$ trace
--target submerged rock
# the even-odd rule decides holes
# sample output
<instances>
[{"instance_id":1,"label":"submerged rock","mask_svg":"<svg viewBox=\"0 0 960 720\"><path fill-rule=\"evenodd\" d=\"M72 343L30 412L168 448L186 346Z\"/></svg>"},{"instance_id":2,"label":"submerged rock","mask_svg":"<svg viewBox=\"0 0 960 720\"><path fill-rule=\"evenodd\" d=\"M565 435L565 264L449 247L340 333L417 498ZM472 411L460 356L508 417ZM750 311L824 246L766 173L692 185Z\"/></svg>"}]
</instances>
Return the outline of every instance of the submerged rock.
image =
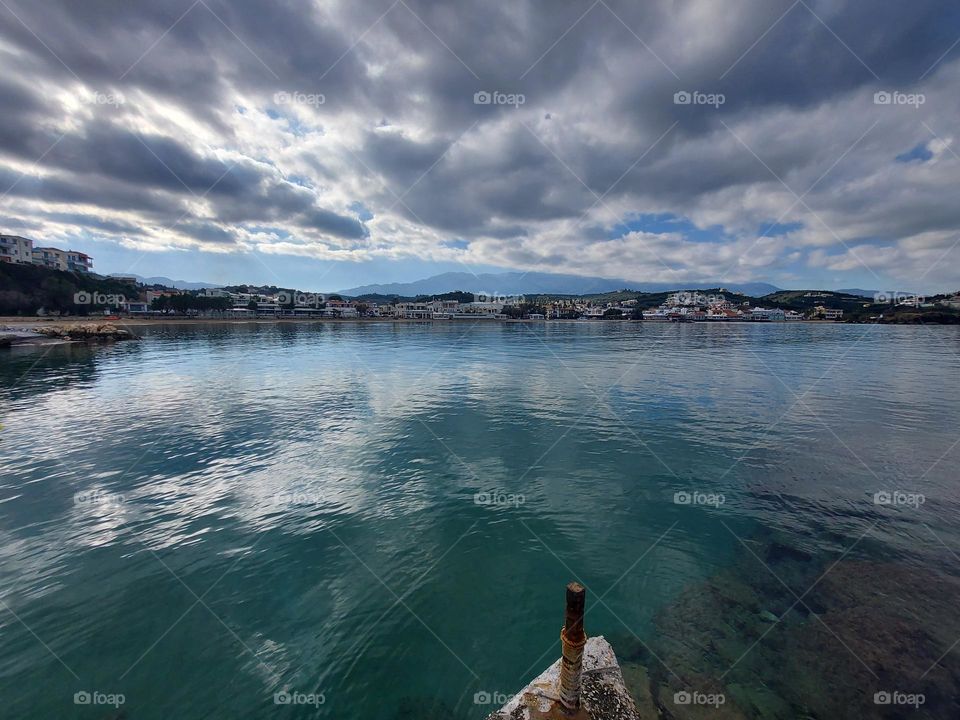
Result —
<instances>
[{"instance_id":1,"label":"submerged rock","mask_svg":"<svg viewBox=\"0 0 960 720\"><path fill-rule=\"evenodd\" d=\"M793 592L767 572L757 574L757 557L746 557L709 579L687 589L656 618L656 635L651 645L659 660L649 660L651 694L662 715L679 720L707 717L705 704L674 702L676 693L699 691L705 695L722 694L725 701L708 716L775 719L810 718L938 718L960 716L960 652L952 646L960 636L960 619L954 605L960 591L960 580L946 574L898 563L846 559L814 569L804 555L776 548L777 573ZM884 701L896 693L923 699L914 705Z\"/></svg>"}]
</instances>

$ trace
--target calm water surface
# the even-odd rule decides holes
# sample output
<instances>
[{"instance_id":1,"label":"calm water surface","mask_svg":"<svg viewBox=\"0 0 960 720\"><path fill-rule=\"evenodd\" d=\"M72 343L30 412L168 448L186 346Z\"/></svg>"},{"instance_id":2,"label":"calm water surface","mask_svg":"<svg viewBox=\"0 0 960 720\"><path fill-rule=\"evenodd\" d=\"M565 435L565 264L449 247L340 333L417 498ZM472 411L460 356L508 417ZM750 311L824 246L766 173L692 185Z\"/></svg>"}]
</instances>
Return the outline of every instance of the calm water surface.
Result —
<instances>
[{"instance_id":1,"label":"calm water surface","mask_svg":"<svg viewBox=\"0 0 960 720\"><path fill-rule=\"evenodd\" d=\"M15 718L484 718L484 694L512 694L558 656L563 584L577 577L589 587L587 633L611 638L638 686L680 719L686 711L669 703L678 687L720 687L729 697L724 717L827 717L815 673L827 673L860 699L882 690L924 690L926 717L955 717L958 680L951 590L959 573L960 333L956 328L825 325L453 324L261 324L143 327L140 342L0 351L0 716ZM123 693L122 708L74 705L75 692ZM776 658L799 657L796 674L812 673L807 687L784 684ZM320 706L277 706L277 692L316 694ZM877 492L897 493L894 506L875 503Z\"/></svg>"}]
</instances>

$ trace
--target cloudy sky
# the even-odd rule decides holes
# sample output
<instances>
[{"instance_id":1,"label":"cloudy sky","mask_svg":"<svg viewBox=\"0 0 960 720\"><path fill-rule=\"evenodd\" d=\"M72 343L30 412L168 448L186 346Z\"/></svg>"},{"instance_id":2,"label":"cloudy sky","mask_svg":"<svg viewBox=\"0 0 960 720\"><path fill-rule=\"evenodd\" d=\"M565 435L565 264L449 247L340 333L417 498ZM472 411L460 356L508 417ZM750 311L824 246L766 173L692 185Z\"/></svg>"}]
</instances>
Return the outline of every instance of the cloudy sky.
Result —
<instances>
[{"instance_id":1,"label":"cloudy sky","mask_svg":"<svg viewBox=\"0 0 960 720\"><path fill-rule=\"evenodd\" d=\"M285 0L165 0L147 3L113 0L0 0L0 230L91 253L97 270L227 283L249 281L328 291L367 282L411 280L444 271L538 270L652 281L767 281L782 286L954 291L960 288L960 141L960 5L946 0L648 0L511 0L317 2Z\"/></svg>"}]
</instances>

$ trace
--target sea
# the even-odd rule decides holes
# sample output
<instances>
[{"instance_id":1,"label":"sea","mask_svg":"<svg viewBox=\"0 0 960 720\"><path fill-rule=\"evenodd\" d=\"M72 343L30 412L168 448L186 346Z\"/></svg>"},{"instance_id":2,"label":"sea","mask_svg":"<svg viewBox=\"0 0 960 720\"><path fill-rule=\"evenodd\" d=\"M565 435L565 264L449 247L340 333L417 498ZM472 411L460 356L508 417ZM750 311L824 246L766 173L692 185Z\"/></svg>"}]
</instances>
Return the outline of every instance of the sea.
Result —
<instances>
[{"instance_id":1,"label":"sea","mask_svg":"<svg viewBox=\"0 0 960 720\"><path fill-rule=\"evenodd\" d=\"M486 718L559 657L565 585L575 579L587 588L586 632L612 643L642 718L957 718L960 708L960 328L804 323L661 324L591 321L481 322L250 322L145 324L131 328L139 338L107 345L66 344L0 350L0 714L5 718L183 719L320 718L466 720Z\"/></svg>"}]
</instances>

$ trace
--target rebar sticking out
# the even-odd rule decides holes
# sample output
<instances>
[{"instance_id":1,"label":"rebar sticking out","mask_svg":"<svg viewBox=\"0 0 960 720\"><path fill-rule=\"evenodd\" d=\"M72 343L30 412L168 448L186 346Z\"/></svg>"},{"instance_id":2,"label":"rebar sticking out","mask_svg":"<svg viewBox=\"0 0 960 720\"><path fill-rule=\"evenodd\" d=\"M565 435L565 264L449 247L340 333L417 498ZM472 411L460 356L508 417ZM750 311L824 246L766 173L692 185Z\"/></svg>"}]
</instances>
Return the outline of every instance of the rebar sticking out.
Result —
<instances>
[{"instance_id":1,"label":"rebar sticking out","mask_svg":"<svg viewBox=\"0 0 960 720\"><path fill-rule=\"evenodd\" d=\"M583 623L585 604L585 588L577 582L570 582L566 589L566 601L565 622L561 631L562 653L558 693L561 705L569 712L574 712L579 708L580 702L583 649L586 643L586 636L583 629Z\"/></svg>"}]
</instances>

